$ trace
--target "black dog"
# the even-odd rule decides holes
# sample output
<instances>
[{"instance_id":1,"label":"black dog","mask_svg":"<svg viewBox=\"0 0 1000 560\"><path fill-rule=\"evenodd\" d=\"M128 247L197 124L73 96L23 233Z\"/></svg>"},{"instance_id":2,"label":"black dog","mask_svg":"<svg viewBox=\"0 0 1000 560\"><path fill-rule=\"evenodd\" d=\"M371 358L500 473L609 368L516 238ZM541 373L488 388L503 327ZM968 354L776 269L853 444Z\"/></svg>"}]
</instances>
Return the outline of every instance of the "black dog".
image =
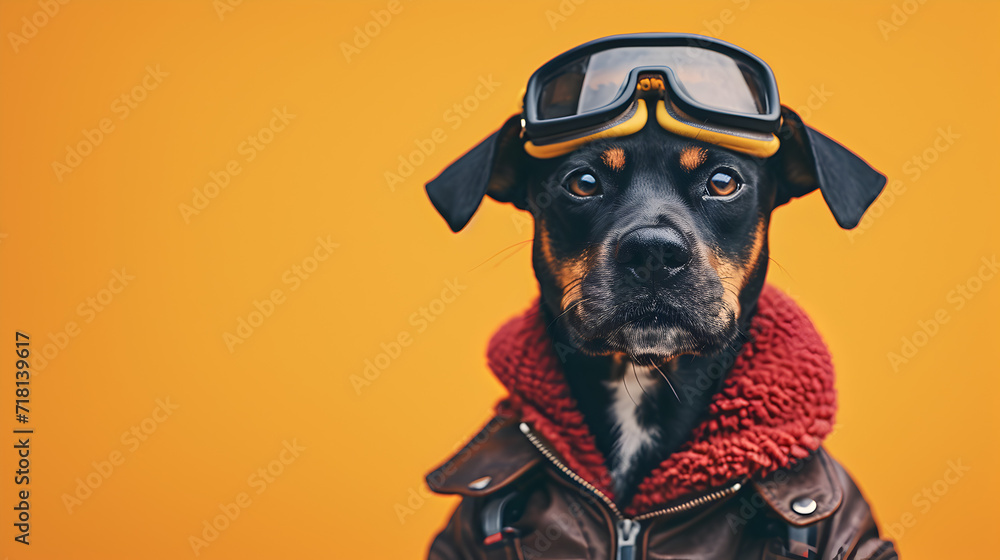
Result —
<instances>
[{"instance_id":1,"label":"black dog","mask_svg":"<svg viewBox=\"0 0 1000 560\"><path fill-rule=\"evenodd\" d=\"M627 502L640 478L685 441L714 391L685 391L691 372L704 371L714 362L732 365L762 288L768 265L768 228L772 209L819 188L839 225L852 229L885 185L884 177L842 146L808 126L792 111L783 107L780 152L763 160L672 134L650 124L635 135L592 142L563 157L543 161L524 154L518 138L519 122L516 117L426 186L432 201L455 232L463 228L485 195L530 211L534 217L533 266L555 339L580 350L567 358L563 369L601 451L608 459L617 495ZM624 374L635 375L645 391L625 395Z\"/></svg>"},{"instance_id":2,"label":"black dog","mask_svg":"<svg viewBox=\"0 0 1000 560\"><path fill-rule=\"evenodd\" d=\"M472 549L504 542L508 554L521 553L570 511L580 531L560 542L554 557L592 556L608 534L618 557L632 557L636 549L686 557L760 557L761 549L795 557L882 558L895 558L891 543L880 540L867 504L847 474L812 440L808 462L803 449L776 458L777 464L804 469L778 492L760 486L765 479L743 478L789 530L782 536L768 523L743 531L738 513L724 501L746 484L704 485L707 492L677 503L650 495L649 476L668 462L694 457L688 445L704 426L729 375L748 346L769 263L768 230L773 209L819 188L839 226L853 229L885 185L885 177L838 143L804 124L797 114L782 106L777 152L763 158L702 141L684 131L669 132L650 119L636 132L605 138L597 136L561 156L536 158L529 154L523 115L516 116L426 185L430 199L455 232L464 228L486 195L530 212L534 219L533 264L540 291L540 313L555 348L573 349L560 354L559 368L573 402L562 400L548 411L570 410L581 414L607 471L606 493L565 464L525 421L518 425L532 445L501 427L486 450L459 453L470 466L458 468L450 460L427 479L435 491L469 496L432 546L431 558L460 558ZM554 468L554 477L597 501L590 513L573 513L576 498L556 482L510 482L531 469L540 452ZM666 543L664 534L675 534L662 517L715 503L715 513L688 527L690 539ZM758 447L741 439L732 455L702 455L705 478L721 464L739 464ZM535 388L538 370L526 353L513 368ZM641 74L637 105L661 103L657 88L644 89ZM519 495L522 521L508 521L504 504ZM703 371L728 372L714 379L714 387L700 386ZM744 416L771 414L742 409L725 421L732 425ZM634 498L660 509L627 510ZM787 442L803 437L793 429L778 437ZM783 410L782 398L759 407ZM629 390L626 376L633 377L641 391ZM642 528L646 544L635 544ZM769 314L770 304L760 306L762 316Z\"/></svg>"}]
</instances>

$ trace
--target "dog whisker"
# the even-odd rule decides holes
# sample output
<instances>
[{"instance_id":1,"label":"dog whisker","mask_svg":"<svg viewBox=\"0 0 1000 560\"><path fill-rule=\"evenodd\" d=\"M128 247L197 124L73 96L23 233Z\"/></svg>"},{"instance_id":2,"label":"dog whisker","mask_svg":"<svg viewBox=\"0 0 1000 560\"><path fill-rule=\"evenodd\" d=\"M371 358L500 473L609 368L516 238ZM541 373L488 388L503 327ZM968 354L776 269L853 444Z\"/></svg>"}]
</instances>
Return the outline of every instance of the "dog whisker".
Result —
<instances>
[{"instance_id":1,"label":"dog whisker","mask_svg":"<svg viewBox=\"0 0 1000 560\"><path fill-rule=\"evenodd\" d=\"M632 368L634 376L638 385L645 395L649 396L649 394L643 387L639 378L635 367L635 363L633 361L633 368Z\"/></svg>"},{"instance_id":2,"label":"dog whisker","mask_svg":"<svg viewBox=\"0 0 1000 560\"><path fill-rule=\"evenodd\" d=\"M680 402L679 396L670 379L666 374L657 364L653 363L653 367L658 371L666 382L673 393L678 402Z\"/></svg>"},{"instance_id":3,"label":"dog whisker","mask_svg":"<svg viewBox=\"0 0 1000 560\"><path fill-rule=\"evenodd\" d=\"M523 242L512 251L511 251L493 265L493 269L499 266L504 262L525 248L527 245L523 244L529 241L534 241L532 240L527 240Z\"/></svg>"},{"instance_id":4,"label":"dog whisker","mask_svg":"<svg viewBox=\"0 0 1000 560\"><path fill-rule=\"evenodd\" d=\"M773 263L779 268L780 268L785 275L788 276L789 279L794 280L793 276L789 273L787 269L784 267L777 261L769 255L768 260Z\"/></svg>"},{"instance_id":5,"label":"dog whisker","mask_svg":"<svg viewBox=\"0 0 1000 560\"><path fill-rule=\"evenodd\" d=\"M625 322L614 330L607 338L610 339L614 338L618 334L625 328L633 324L634 321L630 320Z\"/></svg>"},{"instance_id":6,"label":"dog whisker","mask_svg":"<svg viewBox=\"0 0 1000 560\"><path fill-rule=\"evenodd\" d=\"M530 239L519 241L499 251L471 269L467 272L471 272L483 266L492 260L511 249L516 247L515 251L511 253L508 257L512 255L523 248L523 244L533 242L535 238L530 238ZM496 264L498 265L504 261L506 257Z\"/></svg>"},{"instance_id":7,"label":"dog whisker","mask_svg":"<svg viewBox=\"0 0 1000 560\"><path fill-rule=\"evenodd\" d=\"M632 401L634 405L638 407L638 404L632 396L628 388L625 375L623 375L621 380L624 388L627 394ZM633 368L633 372L635 372L634 365L634 361L632 364Z\"/></svg>"},{"instance_id":8,"label":"dog whisker","mask_svg":"<svg viewBox=\"0 0 1000 560\"><path fill-rule=\"evenodd\" d=\"M557 321L578 306L590 300L590 298L582 297L570 305L545 327L548 328L555 324Z\"/></svg>"}]
</instances>

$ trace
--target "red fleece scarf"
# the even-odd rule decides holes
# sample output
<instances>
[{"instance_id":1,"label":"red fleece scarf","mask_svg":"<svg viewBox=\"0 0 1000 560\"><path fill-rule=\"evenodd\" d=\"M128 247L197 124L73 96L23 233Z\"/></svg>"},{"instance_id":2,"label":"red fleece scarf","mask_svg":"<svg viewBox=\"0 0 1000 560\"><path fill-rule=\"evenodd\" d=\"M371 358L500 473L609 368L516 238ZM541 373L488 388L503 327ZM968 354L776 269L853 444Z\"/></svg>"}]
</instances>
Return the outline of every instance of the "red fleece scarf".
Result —
<instances>
[{"instance_id":1,"label":"red fleece scarf","mask_svg":"<svg viewBox=\"0 0 1000 560\"><path fill-rule=\"evenodd\" d=\"M710 405L707 418L694 429L688 442L659 465L640 485L637 494L625 510L630 516L649 511L691 493L706 491L746 477L760 478L816 450L832 428L836 409L833 368L828 350L806 314L789 297L767 284L759 299L757 313L751 322L750 337ZM498 406L503 413L518 415L547 439L569 467L612 499L611 480L603 457L573 399L536 301L525 313L510 320L491 339L488 351L488 364L511 395Z\"/></svg>"}]
</instances>

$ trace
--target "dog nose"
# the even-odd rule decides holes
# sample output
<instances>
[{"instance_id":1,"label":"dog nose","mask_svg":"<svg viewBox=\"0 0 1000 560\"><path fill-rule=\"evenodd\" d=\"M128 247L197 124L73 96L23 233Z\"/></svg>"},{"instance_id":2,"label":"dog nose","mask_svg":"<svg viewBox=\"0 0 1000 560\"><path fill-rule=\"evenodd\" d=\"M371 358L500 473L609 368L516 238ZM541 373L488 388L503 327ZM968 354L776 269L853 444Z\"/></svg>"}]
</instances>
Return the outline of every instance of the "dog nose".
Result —
<instances>
[{"instance_id":1,"label":"dog nose","mask_svg":"<svg viewBox=\"0 0 1000 560\"><path fill-rule=\"evenodd\" d=\"M691 259L691 250L684 236L675 229L667 227L646 227L631 231L620 239L615 254L616 261L627 268L638 278L643 281L653 281L665 279L686 265Z\"/></svg>"}]
</instances>

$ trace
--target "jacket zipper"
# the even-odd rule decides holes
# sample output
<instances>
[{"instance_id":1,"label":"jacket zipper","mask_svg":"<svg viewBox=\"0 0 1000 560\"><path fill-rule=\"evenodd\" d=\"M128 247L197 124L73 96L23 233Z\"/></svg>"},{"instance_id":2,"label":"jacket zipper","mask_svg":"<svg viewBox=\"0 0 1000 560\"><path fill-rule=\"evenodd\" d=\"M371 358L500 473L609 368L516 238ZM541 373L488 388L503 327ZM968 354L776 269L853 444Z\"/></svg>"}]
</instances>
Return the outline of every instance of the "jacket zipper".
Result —
<instances>
[{"instance_id":1,"label":"jacket zipper","mask_svg":"<svg viewBox=\"0 0 1000 560\"><path fill-rule=\"evenodd\" d=\"M619 520L616 524L617 541L616 554L616 560L635 560L635 546L640 528L640 523L632 519L625 518Z\"/></svg>"},{"instance_id":2,"label":"jacket zipper","mask_svg":"<svg viewBox=\"0 0 1000 560\"><path fill-rule=\"evenodd\" d=\"M602 492L566 466L553 452L549 450L533 432L528 424L521 422L519 428L530 442L563 474L603 502L616 518L615 528L616 538L616 560L635 560L635 548L642 521L663 515L678 513L733 495L743 486L743 482L737 482L728 487L677 505L629 518L624 515L615 503Z\"/></svg>"}]
</instances>

